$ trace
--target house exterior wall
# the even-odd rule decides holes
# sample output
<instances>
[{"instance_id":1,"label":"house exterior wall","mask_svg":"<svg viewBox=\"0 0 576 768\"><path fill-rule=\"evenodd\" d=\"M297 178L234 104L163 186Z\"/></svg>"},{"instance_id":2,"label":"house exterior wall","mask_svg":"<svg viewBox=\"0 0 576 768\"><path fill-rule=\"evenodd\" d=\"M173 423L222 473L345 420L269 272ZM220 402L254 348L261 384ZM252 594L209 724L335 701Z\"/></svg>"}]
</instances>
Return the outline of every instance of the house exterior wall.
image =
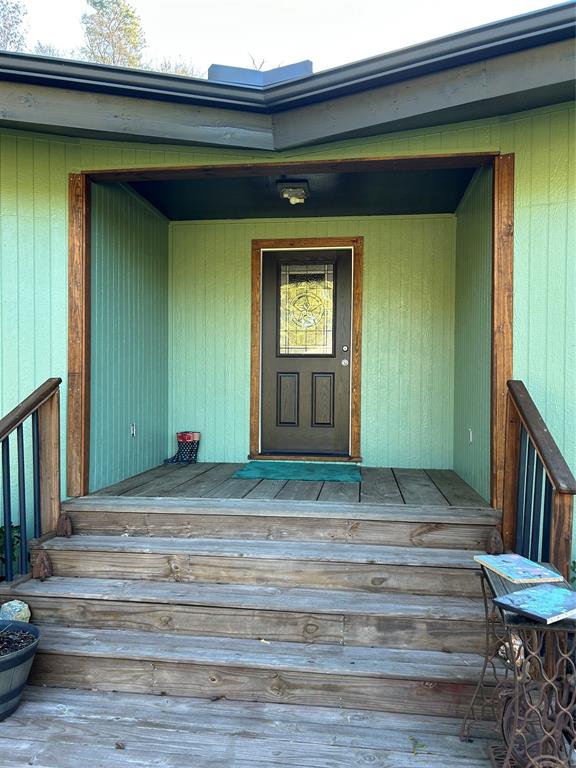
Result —
<instances>
[{"instance_id":1,"label":"house exterior wall","mask_svg":"<svg viewBox=\"0 0 576 768\"><path fill-rule=\"evenodd\" d=\"M491 360L492 194L492 169L479 169L473 178L456 212L455 338L454 381L454 470L486 499L490 499L490 406Z\"/></svg>"},{"instance_id":2,"label":"house exterior wall","mask_svg":"<svg viewBox=\"0 0 576 768\"><path fill-rule=\"evenodd\" d=\"M302 237L364 237L361 452L366 465L452 468L453 426L454 305L454 219L453 215L256 220L248 221L173 222L171 226L170 307L170 432L188 428L203 432L201 460L244 462L249 451L250 317L251 239Z\"/></svg>"},{"instance_id":3,"label":"house exterior wall","mask_svg":"<svg viewBox=\"0 0 576 768\"><path fill-rule=\"evenodd\" d=\"M525 381L573 469L576 465L576 308L574 293L576 282L575 237L576 215L576 180L574 152L575 106L561 103L552 107L478 121L322 145L283 153L251 152L205 148L128 144L25 133L6 129L0 133L0 215L1 285L0 412L4 413L49 375L66 375L67 279L67 173L84 169L335 158L466 152L496 150L516 153L514 328L514 376Z\"/></svg>"},{"instance_id":4,"label":"house exterior wall","mask_svg":"<svg viewBox=\"0 0 576 768\"><path fill-rule=\"evenodd\" d=\"M168 418L168 222L161 214L122 185L95 184L92 188L92 265L91 412L90 490L98 489L160 463L166 456L166 434ZM132 421L137 426L135 439L129 434Z\"/></svg>"}]
</instances>

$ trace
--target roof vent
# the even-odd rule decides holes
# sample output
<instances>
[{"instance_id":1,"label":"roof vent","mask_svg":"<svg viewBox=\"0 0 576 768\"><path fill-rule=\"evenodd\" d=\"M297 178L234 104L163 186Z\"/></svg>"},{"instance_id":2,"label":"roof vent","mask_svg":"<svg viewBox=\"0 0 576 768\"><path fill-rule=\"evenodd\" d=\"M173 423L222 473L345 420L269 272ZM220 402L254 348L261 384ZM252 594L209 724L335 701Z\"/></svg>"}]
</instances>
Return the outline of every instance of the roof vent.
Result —
<instances>
[{"instance_id":1,"label":"roof vent","mask_svg":"<svg viewBox=\"0 0 576 768\"><path fill-rule=\"evenodd\" d=\"M260 88L306 77L313 74L313 66L311 61L307 60L265 71L214 64L208 68L208 81L231 85Z\"/></svg>"}]
</instances>

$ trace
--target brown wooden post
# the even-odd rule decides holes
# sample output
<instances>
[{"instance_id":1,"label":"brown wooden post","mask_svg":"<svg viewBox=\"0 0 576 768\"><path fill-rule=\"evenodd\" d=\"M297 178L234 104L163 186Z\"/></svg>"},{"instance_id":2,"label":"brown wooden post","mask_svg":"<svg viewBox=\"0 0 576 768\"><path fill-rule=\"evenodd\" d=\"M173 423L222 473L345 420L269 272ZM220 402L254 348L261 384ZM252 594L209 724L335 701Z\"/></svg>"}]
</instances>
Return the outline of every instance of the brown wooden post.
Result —
<instances>
[{"instance_id":1,"label":"brown wooden post","mask_svg":"<svg viewBox=\"0 0 576 768\"><path fill-rule=\"evenodd\" d=\"M492 323L491 450L491 505L497 508L503 507L507 384L513 373L513 271L514 249L514 154L497 156L494 161L493 209Z\"/></svg>"},{"instance_id":2,"label":"brown wooden post","mask_svg":"<svg viewBox=\"0 0 576 768\"><path fill-rule=\"evenodd\" d=\"M570 581L571 569L572 534L573 500L573 495L569 493L562 493L554 490L552 500L551 530L550 535L550 560L560 571L566 580Z\"/></svg>"},{"instance_id":3,"label":"brown wooden post","mask_svg":"<svg viewBox=\"0 0 576 768\"><path fill-rule=\"evenodd\" d=\"M55 531L60 509L61 500L60 491L60 398L59 389L38 408L40 444L40 495L41 525L42 535Z\"/></svg>"},{"instance_id":4,"label":"brown wooden post","mask_svg":"<svg viewBox=\"0 0 576 768\"><path fill-rule=\"evenodd\" d=\"M67 451L67 491L69 496L80 496L88 493L89 449L90 346L90 206L89 202L90 180L85 174L69 174L69 282L68 305L68 386Z\"/></svg>"},{"instance_id":5,"label":"brown wooden post","mask_svg":"<svg viewBox=\"0 0 576 768\"><path fill-rule=\"evenodd\" d=\"M507 399L506 422L505 458L504 474L502 534L504 549L508 550L514 547L516 520L517 491L519 464L519 450L520 446L521 422L518 412L509 395Z\"/></svg>"}]
</instances>

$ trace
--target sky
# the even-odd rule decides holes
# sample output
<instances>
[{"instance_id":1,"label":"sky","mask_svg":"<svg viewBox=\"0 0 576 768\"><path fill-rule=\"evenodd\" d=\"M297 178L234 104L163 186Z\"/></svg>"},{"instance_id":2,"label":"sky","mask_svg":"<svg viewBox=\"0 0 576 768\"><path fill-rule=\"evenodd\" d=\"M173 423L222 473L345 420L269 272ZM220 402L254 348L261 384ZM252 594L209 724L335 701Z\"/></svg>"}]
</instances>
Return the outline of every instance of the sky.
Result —
<instances>
[{"instance_id":1,"label":"sky","mask_svg":"<svg viewBox=\"0 0 576 768\"><path fill-rule=\"evenodd\" d=\"M144 57L152 62L166 58L193 64L195 73L204 74L212 63L252 68L253 59L265 70L307 59L313 60L314 71L324 70L459 31L556 4L542 0L399 0L283 0L131 0L131 4L140 16L148 44ZM82 46L81 14L89 8L83 0L23 0L28 10L26 21L28 42L31 48L39 40L66 52Z\"/></svg>"}]
</instances>

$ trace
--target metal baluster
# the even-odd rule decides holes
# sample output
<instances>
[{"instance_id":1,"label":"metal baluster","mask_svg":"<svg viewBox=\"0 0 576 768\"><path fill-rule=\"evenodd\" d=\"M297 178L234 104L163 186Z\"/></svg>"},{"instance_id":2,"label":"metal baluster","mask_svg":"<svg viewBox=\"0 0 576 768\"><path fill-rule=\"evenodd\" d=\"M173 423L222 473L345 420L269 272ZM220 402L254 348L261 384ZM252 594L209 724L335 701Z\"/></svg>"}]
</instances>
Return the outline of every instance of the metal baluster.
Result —
<instances>
[{"instance_id":1,"label":"metal baluster","mask_svg":"<svg viewBox=\"0 0 576 768\"><path fill-rule=\"evenodd\" d=\"M40 450L39 427L39 420L38 411L32 412L32 438L33 460L33 478L34 500L34 537L38 539L41 535L41 508L40 485Z\"/></svg>"},{"instance_id":2,"label":"metal baluster","mask_svg":"<svg viewBox=\"0 0 576 768\"><path fill-rule=\"evenodd\" d=\"M550 538L552 511L552 504L553 490L551 482L548 476L546 474L543 511L543 525L542 548L541 558L543 562L550 562Z\"/></svg>"},{"instance_id":3,"label":"metal baluster","mask_svg":"<svg viewBox=\"0 0 576 768\"><path fill-rule=\"evenodd\" d=\"M522 547L526 512L525 507L526 466L526 460L528 437L525 429L522 426L520 434L520 450L518 466L517 499L517 513L514 551L519 554L524 554Z\"/></svg>"},{"instance_id":4,"label":"metal baluster","mask_svg":"<svg viewBox=\"0 0 576 768\"><path fill-rule=\"evenodd\" d=\"M533 519L534 491L534 473L536 452L533 444L529 440L527 448L527 465L525 487L524 522L523 531L522 550L521 554L530 558L530 551L531 531Z\"/></svg>"},{"instance_id":5,"label":"metal baluster","mask_svg":"<svg viewBox=\"0 0 576 768\"><path fill-rule=\"evenodd\" d=\"M19 425L17 429L18 470L19 506L19 519L20 531L19 554L19 571L22 575L27 573L28 569L28 555L27 532L26 507L25 468L24 446L23 431L23 426Z\"/></svg>"},{"instance_id":6,"label":"metal baluster","mask_svg":"<svg viewBox=\"0 0 576 768\"><path fill-rule=\"evenodd\" d=\"M13 570L11 540L11 497L9 439L7 436L2 442L2 469L3 491L3 509L4 543L5 575L6 582L13 581Z\"/></svg>"},{"instance_id":7,"label":"metal baluster","mask_svg":"<svg viewBox=\"0 0 576 768\"><path fill-rule=\"evenodd\" d=\"M541 550L542 532L541 528L542 518L543 494L544 468L538 456L536 458L534 495L532 529L532 536L530 548L530 558L537 561L541 561Z\"/></svg>"}]
</instances>

